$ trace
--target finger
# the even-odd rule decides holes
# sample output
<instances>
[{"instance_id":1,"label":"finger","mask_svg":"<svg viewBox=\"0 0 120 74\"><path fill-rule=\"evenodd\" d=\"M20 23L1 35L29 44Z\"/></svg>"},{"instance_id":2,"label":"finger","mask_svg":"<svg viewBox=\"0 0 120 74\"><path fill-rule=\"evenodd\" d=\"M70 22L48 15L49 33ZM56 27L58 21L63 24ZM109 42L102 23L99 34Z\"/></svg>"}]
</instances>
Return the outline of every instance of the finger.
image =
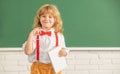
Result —
<instances>
[{"instance_id":1,"label":"finger","mask_svg":"<svg viewBox=\"0 0 120 74\"><path fill-rule=\"evenodd\" d=\"M40 34L38 33L40 32L36 31L36 35Z\"/></svg>"},{"instance_id":2,"label":"finger","mask_svg":"<svg viewBox=\"0 0 120 74\"><path fill-rule=\"evenodd\" d=\"M35 31L33 29L32 34L35 35Z\"/></svg>"},{"instance_id":3,"label":"finger","mask_svg":"<svg viewBox=\"0 0 120 74\"><path fill-rule=\"evenodd\" d=\"M58 57L62 57L62 52L60 51L58 55L60 56Z\"/></svg>"}]
</instances>

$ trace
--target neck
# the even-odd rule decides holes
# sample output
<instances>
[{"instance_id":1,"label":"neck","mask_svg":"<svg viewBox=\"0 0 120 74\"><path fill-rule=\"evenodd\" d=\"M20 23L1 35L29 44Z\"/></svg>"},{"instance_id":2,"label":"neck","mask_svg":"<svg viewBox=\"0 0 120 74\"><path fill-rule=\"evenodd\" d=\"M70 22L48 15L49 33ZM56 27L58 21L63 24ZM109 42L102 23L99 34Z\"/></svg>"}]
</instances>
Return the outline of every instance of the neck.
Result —
<instances>
[{"instance_id":1,"label":"neck","mask_svg":"<svg viewBox=\"0 0 120 74\"><path fill-rule=\"evenodd\" d=\"M48 31L52 28L42 27L43 30Z\"/></svg>"}]
</instances>

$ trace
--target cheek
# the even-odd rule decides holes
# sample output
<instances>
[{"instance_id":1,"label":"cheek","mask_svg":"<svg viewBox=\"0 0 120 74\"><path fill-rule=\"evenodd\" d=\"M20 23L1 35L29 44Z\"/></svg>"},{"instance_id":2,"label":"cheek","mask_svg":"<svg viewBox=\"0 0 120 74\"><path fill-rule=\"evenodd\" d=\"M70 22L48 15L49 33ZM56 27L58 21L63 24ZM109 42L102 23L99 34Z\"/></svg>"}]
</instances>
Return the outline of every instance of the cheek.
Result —
<instances>
[{"instance_id":1,"label":"cheek","mask_svg":"<svg viewBox=\"0 0 120 74\"><path fill-rule=\"evenodd\" d=\"M55 20L53 19L52 18L51 23L54 24Z\"/></svg>"},{"instance_id":2,"label":"cheek","mask_svg":"<svg viewBox=\"0 0 120 74\"><path fill-rule=\"evenodd\" d=\"M41 17L39 21L42 22L42 21Z\"/></svg>"},{"instance_id":3,"label":"cheek","mask_svg":"<svg viewBox=\"0 0 120 74\"><path fill-rule=\"evenodd\" d=\"M54 21L52 21L52 24L54 24Z\"/></svg>"}]
</instances>

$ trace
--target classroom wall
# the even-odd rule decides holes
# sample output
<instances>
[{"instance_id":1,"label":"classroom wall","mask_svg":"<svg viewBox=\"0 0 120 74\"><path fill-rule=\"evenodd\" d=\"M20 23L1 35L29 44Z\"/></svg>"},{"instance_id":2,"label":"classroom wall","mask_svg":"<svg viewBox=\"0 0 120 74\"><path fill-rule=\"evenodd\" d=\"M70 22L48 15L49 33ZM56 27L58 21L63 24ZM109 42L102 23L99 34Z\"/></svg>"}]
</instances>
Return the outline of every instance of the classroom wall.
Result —
<instances>
[{"instance_id":1,"label":"classroom wall","mask_svg":"<svg viewBox=\"0 0 120 74\"><path fill-rule=\"evenodd\" d=\"M63 22L64 34L66 42L66 46L69 47L120 47L120 0L0 0L0 47L21 47L21 44L23 44L27 38L29 34L29 33L32 29L32 26L34 22L34 18L36 15L36 13L40 6L47 3L51 4L55 4L58 8L61 14L61 15Z\"/></svg>"},{"instance_id":2,"label":"classroom wall","mask_svg":"<svg viewBox=\"0 0 120 74\"><path fill-rule=\"evenodd\" d=\"M94 48L90 50L89 50L86 48L85 47L83 51L82 49L84 48L70 48L70 50L71 50L69 55L67 56L67 60L68 66L63 72L63 74L120 74L120 48L112 48L112 50L108 48L104 48L106 49L105 51L103 47L103 50L102 50L98 48ZM27 56L24 54L22 49L20 48L0 48L0 74L29 74L30 67L30 63L27 60Z\"/></svg>"}]
</instances>

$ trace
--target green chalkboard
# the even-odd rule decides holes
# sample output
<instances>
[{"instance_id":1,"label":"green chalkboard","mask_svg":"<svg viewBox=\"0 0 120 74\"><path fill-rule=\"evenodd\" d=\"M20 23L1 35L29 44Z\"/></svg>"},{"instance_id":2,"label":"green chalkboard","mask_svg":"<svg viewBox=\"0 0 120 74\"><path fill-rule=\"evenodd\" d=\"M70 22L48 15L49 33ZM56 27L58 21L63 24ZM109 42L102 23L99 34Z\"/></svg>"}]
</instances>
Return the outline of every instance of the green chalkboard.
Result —
<instances>
[{"instance_id":1,"label":"green chalkboard","mask_svg":"<svg viewBox=\"0 0 120 74\"><path fill-rule=\"evenodd\" d=\"M34 18L36 14L36 12L40 6L47 3L51 4L55 4L58 8L59 9L63 20L64 34L67 47L120 47L120 1L118 0L0 0L0 47L21 47L24 42L27 38L29 34L29 33L32 29L33 21L34 23Z\"/></svg>"}]
</instances>

